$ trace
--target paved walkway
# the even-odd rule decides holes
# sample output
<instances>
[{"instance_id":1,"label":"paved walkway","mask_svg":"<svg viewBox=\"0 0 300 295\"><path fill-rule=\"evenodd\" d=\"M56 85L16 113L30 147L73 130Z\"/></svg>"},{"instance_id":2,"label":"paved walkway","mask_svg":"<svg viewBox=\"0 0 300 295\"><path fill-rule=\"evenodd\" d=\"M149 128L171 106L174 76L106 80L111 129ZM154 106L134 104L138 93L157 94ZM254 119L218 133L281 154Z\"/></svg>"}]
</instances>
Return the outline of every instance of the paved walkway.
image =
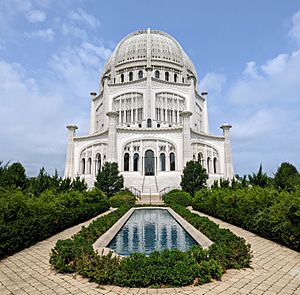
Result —
<instances>
[{"instance_id":1,"label":"paved walkway","mask_svg":"<svg viewBox=\"0 0 300 295\"><path fill-rule=\"evenodd\" d=\"M5 259L0 262L0 295L13 294L28 294L32 295L43 294L86 294L90 295L97 294L105 294L109 295L120 294L219 294L227 295L236 294L263 294L267 295L276 294L300 294L300 253L294 251L267 240L249 232L214 218L210 217L208 218L221 225L221 227L228 228L237 235L243 237L252 245L253 255L252 269L240 270L230 270L222 276L222 281L216 281L202 286L164 289L133 289L110 286L100 286L94 283L90 283L85 279L79 276L58 274L50 268L49 262L49 254L51 249L55 244L58 239L64 239L69 237L81 229L81 225L88 225L91 220L66 230L50 238Z\"/></svg>"}]
</instances>

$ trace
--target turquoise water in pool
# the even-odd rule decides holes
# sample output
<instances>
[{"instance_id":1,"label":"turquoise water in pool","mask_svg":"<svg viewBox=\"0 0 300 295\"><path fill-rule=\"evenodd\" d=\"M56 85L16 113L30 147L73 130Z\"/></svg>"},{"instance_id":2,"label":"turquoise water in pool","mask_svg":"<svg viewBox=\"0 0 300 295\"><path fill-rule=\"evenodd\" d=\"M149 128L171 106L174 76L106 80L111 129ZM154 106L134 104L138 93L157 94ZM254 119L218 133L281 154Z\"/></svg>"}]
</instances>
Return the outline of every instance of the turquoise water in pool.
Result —
<instances>
[{"instance_id":1,"label":"turquoise water in pool","mask_svg":"<svg viewBox=\"0 0 300 295\"><path fill-rule=\"evenodd\" d=\"M197 243L174 218L166 209L138 209L133 213L121 229L113 239L108 246L110 248L120 255L127 256L133 253L143 253L147 255L156 250L161 251L167 249L178 249L182 251L186 251L191 247Z\"/></svg>"}]
</instances>

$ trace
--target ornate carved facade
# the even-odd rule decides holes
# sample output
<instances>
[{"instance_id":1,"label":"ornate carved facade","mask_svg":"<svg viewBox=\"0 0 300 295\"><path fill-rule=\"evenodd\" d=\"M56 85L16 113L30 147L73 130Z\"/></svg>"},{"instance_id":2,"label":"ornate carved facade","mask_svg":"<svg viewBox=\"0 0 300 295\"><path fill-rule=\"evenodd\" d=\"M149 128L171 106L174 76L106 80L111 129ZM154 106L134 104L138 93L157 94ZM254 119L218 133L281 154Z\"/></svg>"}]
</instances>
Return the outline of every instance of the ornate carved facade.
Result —
<instances>
[{"instance_id":1,"label":"ornate carved facade","mask_svg":"<svg viewBox=\"0 0 300 295\"><path fill-rule=\"evenodd\" d=\"M106 161L117 162L122 173L127 187L134 186L144 192L158 192L166 187L178 187L182 171L187 160L199 161L206 169L209 174L209 181L221 178L233 178L233 173L229 134L230 125L226 124L222 126L224 136L214 136L209 133L207 106L207 92L199 94L197 89L198 81L196 70L192 62L175 39L164 32L149 29L135 32L127 36L119 43L104 67L100 82L100 94L91 93L91 109L90 132L85 136L76 136L74 131L78 128L74 125L68 125L69 133L69 140L65 172L65 177L72 177L79 176L85 179L89 186L93 186L96 174Z\"/></svg>"}]
</instances>

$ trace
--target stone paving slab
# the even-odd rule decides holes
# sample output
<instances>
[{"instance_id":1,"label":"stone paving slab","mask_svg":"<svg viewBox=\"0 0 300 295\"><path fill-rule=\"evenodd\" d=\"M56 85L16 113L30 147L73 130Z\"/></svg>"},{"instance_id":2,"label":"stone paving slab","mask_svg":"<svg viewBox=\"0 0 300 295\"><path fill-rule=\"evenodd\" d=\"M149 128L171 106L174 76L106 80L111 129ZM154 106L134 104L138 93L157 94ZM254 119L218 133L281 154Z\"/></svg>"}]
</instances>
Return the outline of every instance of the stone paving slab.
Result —
<instances>
[{"instance_id":1,"label":"stone paving slab","mask_svg":"<svg viewBox=\"0 0 300 295\"><path fill-rule=\"evenodd\" d=\"M73 275L59 274L52 270L49 263L49 254L58 239L65 239L70 237L81 229L83 225L87 226L94 218L88 221L68 229L11 256L0 261L0 295L7 295L12 294L16 295L27 294L33 295L70 294L86 294L90 295L99 294L113 295L120 294L208 294L218 294L226 295L237 294L262 294L267 295L280 294L284 295L295 294L300 295L300 253L275 243L235 226L231 225L220 220L195 211L192 211L202 216L206 216L223 228L228 228L237 235L245 238L247 242L251 244L251 248L253 252L252 268L241 270L228 270L223 276L221 281L216 281L200 286L194 287L190 286L178 288L158 289L134 288L125 288L114 286L100 286L87 280L78 275ZM107 211L96 218L112 212Z\"/></svg>"}]
</instances>

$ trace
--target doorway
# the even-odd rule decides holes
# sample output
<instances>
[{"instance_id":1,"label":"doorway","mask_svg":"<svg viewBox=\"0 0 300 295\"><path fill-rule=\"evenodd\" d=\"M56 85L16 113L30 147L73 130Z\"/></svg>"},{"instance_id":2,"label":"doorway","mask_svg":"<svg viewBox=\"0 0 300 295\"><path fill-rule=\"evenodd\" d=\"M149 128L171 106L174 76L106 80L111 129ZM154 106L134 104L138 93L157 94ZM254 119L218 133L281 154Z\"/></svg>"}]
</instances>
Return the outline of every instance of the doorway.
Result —
<instances>
[{"instance_id":1,"label":"doorway","mask_svg":"<svg viewBox=\"0 0 300 295\"><path fill-rule=\"evenodd\" d=\"M145 175L148 176L155 175L154 170L155 172L154 156L154 152L151 150L147 150L145 153Z\"/></svg>"}]
</instances>

